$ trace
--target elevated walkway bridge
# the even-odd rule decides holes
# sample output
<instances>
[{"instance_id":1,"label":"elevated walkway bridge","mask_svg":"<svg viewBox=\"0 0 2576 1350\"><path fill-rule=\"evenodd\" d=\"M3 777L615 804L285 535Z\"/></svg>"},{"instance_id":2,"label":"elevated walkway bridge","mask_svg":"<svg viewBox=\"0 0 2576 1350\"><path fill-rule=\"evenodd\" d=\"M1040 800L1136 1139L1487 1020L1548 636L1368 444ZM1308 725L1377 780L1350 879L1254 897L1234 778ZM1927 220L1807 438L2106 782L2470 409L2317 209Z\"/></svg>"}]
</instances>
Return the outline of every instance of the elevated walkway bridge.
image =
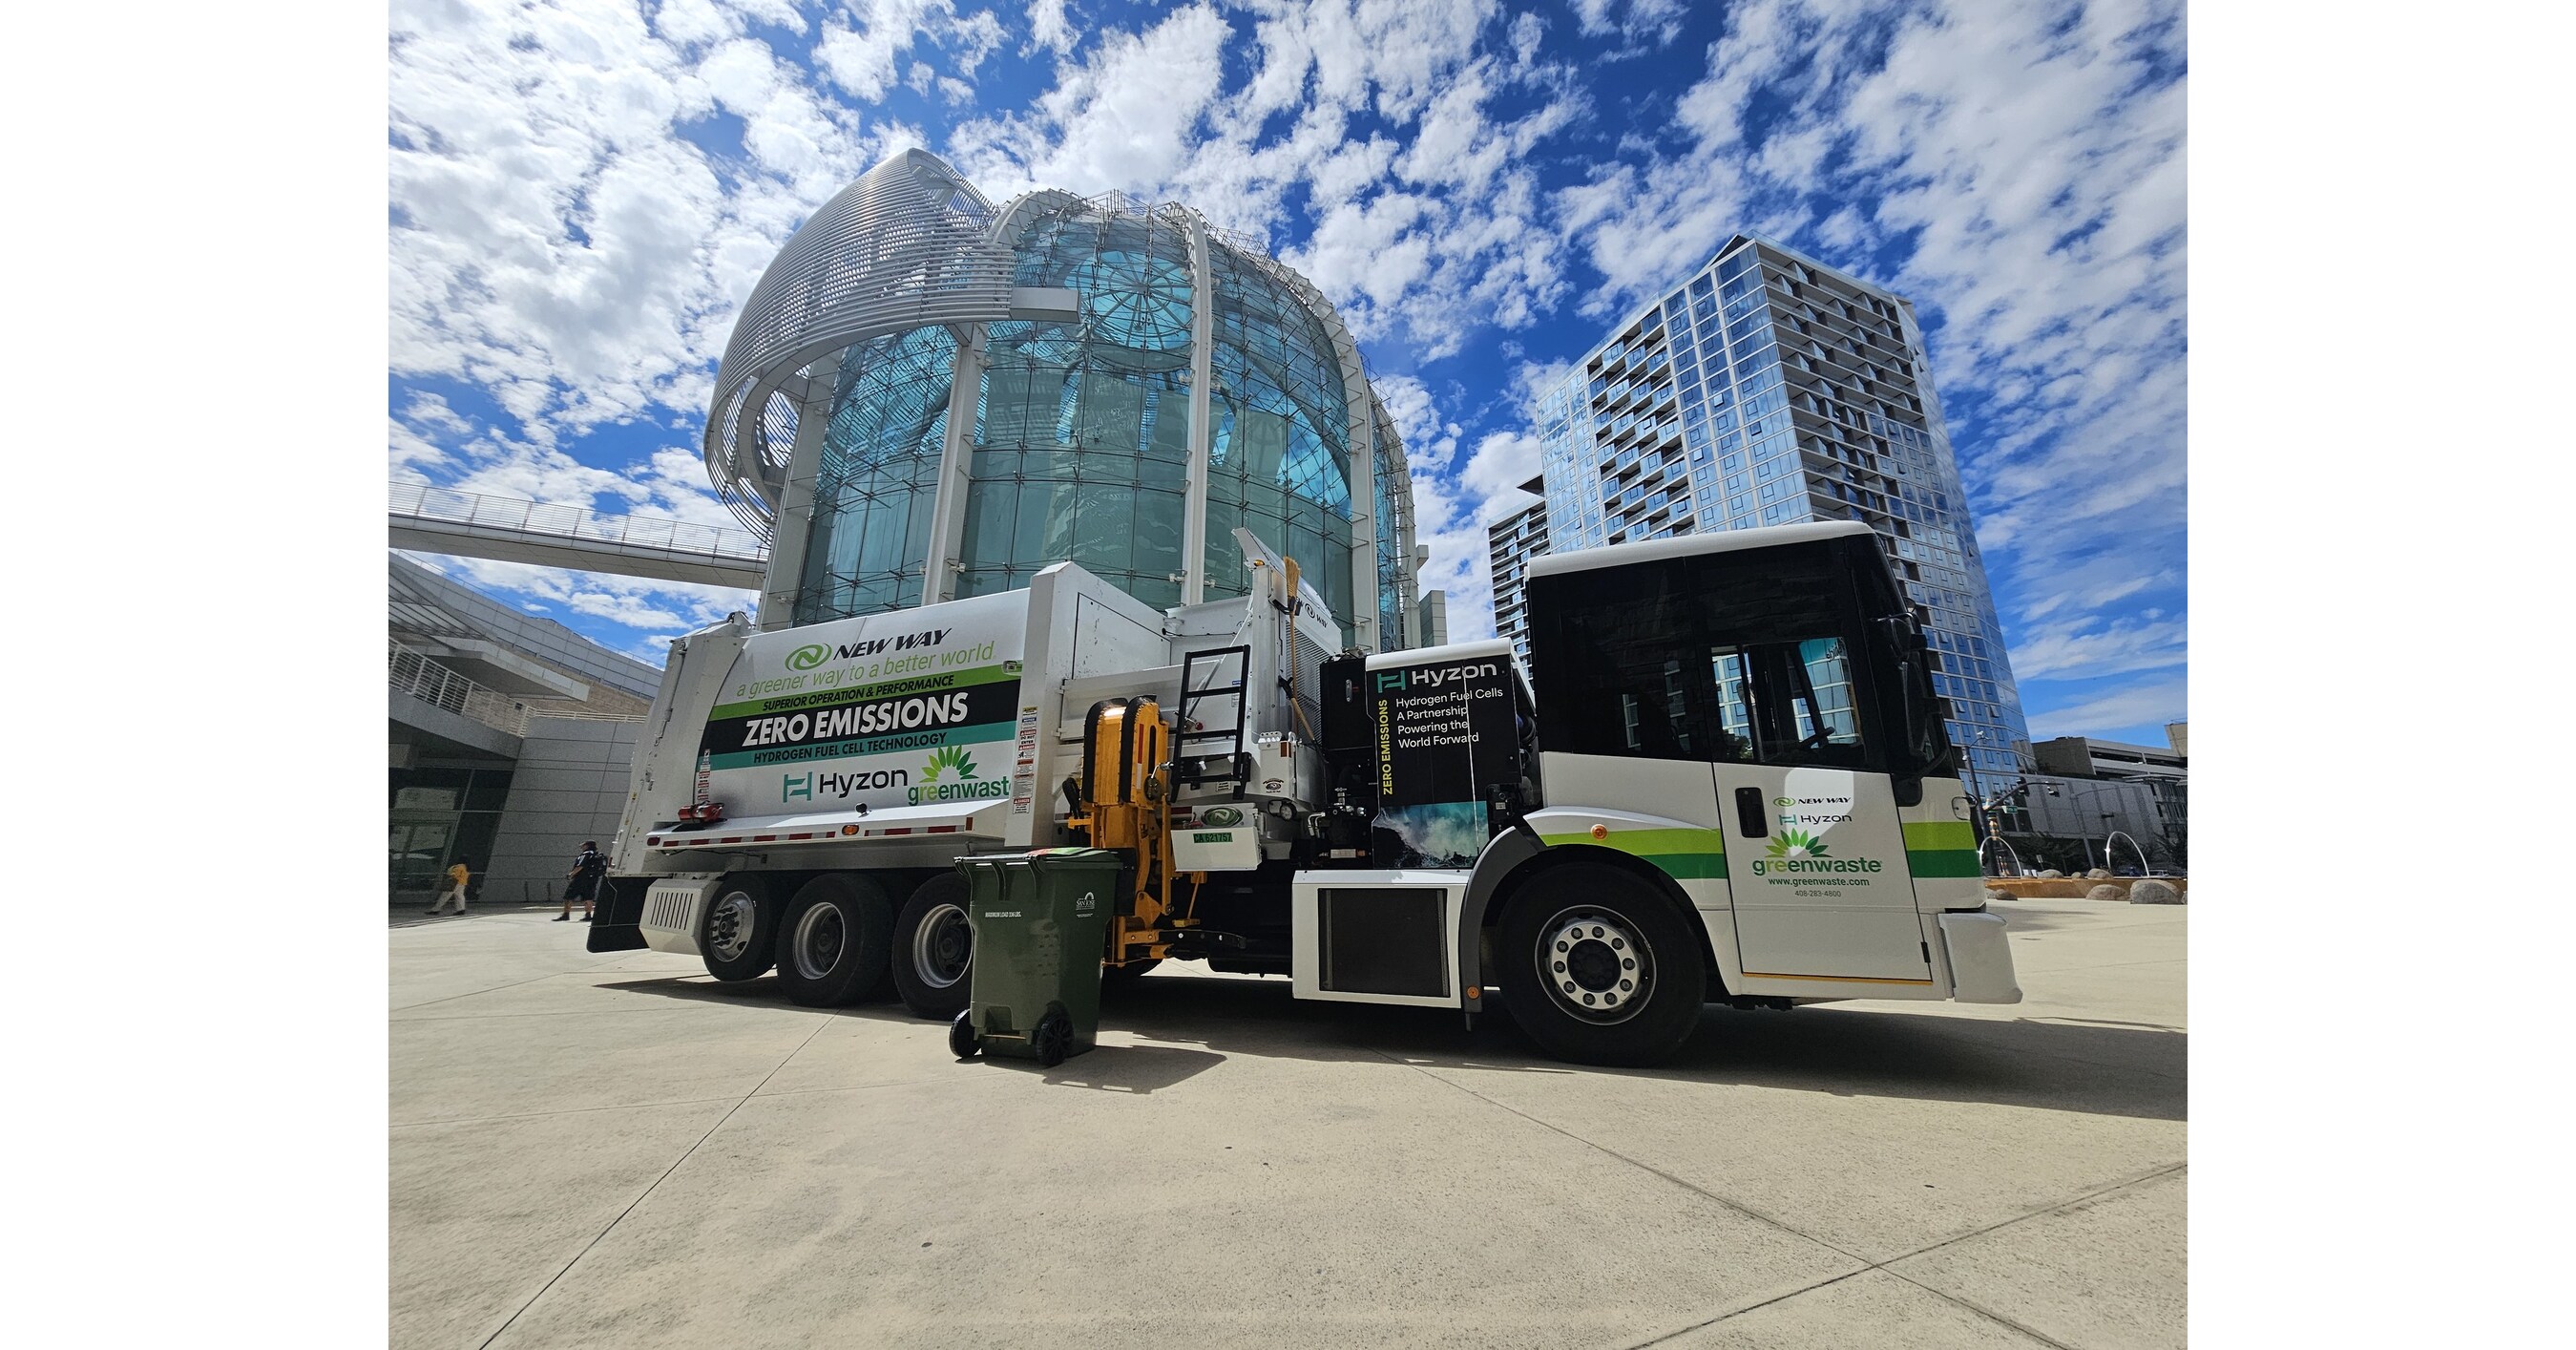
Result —
<instances>
[{"instance_id":1,"label":"elevated walkway bridge","mask_svg":"<svg viewBox=\"0 0 2576 1350\"><path fill-rule=\"evenodd\" d=\"M763 586L769 554L765 542L749 531L652 517L605 514L578 507L461 491L420 483L395 482L390 485L389 530L392 548L757 591Z\"/></svg>"}]
</instances>

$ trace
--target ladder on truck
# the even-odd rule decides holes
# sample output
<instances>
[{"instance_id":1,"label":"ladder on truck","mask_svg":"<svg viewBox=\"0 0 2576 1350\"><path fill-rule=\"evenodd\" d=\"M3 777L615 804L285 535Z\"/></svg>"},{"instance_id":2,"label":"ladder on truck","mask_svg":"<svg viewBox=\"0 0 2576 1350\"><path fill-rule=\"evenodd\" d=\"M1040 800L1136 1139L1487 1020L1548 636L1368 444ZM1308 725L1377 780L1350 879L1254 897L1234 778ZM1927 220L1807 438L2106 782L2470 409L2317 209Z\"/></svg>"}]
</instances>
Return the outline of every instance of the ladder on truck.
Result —
<instances>
[{"instance_id":1,"label":"ladder on truck","mask_svg":"<svg viewBox=\"0 0 2576 1350\"><path fill-rule=\"evenodd\" d=\"M1186 653L1184 660L1177 717L1180 728L1174 743L1173 758L1180 763L1179 778L1188 785L1231 779L1240 797L1252 770L1243 748L1248 708L1246 700L1250 646L1234 646ZM1231 714L1214 719L1202 716L1197 709L1212 700L1231 704ZM1221 773L1206 773L1202 761L1223 757L1227 768Z\"/></svg>"}]
</instances>

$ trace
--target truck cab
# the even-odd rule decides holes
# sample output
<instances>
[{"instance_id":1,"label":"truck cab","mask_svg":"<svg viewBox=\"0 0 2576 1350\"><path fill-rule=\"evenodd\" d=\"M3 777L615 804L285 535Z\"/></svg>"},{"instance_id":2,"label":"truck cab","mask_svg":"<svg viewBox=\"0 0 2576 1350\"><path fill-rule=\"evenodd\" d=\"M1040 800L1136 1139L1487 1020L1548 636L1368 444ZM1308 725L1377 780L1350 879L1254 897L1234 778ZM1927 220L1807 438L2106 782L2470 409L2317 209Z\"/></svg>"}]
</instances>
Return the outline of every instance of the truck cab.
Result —
<instances>
[{"instance_id":1,"label":"truck cab","mask_svg":"<svg viewBox=\"0 0 2576 1350\"><path fill-rule=\"evenodd\" d=\"M1372 789L1402 812L1480 815L1488 838L1469 867L1396 871L1383 846L1371 853L1370 903L1393 907L1402 892L1442 891L1460 986L1443 999L1474 1013L1499 991L1531 1038L1560 1058L1642 1064L1669 1056L1696 1027L1705 1001L1769 1008L1853 997L2018 1002L2000 917L1986 914L1974 836L1917 619L1897 592L1874 533L1859 523L1825 523L1723 533L1541 557L1530 565L1529 741L1430 795L1458 799L1448 808L1422 806L1403 745L1427 743L1396 704L1359 712L1364 744L1326 732L1340 784ZM1381 664L1428 672L1485 662L1482 645L1372 657L1358 697L1371 700ZM1332 872L1300 873L1299 918L1334 907ZM1427 981L1399 1001L1426 1003Z\"/></svg>"}]
</instances>

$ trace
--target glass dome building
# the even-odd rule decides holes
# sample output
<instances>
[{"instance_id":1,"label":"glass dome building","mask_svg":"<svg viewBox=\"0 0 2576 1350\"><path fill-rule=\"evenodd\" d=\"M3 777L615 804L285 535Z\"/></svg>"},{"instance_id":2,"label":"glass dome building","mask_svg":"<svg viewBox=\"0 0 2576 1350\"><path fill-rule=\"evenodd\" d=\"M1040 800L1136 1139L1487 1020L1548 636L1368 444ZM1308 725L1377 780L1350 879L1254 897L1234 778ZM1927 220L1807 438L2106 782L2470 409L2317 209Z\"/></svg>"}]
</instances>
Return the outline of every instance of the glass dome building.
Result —
<instances>
[{"instance_id":1,"label":"glass dome building","mask_svg":"<svg viewBox=\"0 0 2576 1350\"><path fill-rule=\"evenodd\" d=\"M1401 445L1340 316L1309 283L1248 240L1216 230L1185 206L1039 190L997 208L940 159L916 149L879 164L796 230L750 296L719 368L704 450L719 495L772 545L762 627L808 623L1018 588L1041 568L1070 559L1158 608L1247 593L1248 573L1236 529L1296 562L1353 647L1387 651L1438 639L1439 597L1418 597L1409 487Z\"/></svg>"}]
</instances>

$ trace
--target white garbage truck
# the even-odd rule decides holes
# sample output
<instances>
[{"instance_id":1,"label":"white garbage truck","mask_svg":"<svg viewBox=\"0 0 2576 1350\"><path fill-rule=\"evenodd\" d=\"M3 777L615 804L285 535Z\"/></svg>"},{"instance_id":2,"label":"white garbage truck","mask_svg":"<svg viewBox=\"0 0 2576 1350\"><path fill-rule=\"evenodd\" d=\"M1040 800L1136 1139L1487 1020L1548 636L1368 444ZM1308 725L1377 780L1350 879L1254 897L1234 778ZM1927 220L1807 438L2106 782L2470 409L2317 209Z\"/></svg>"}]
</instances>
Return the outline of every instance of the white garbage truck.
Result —
<instances>
[{"instance_id":1,"label":"white garbage truck","mask_svg":"<svg viewBox=\"0 0 2576 1350\"><path fill-rule=\"evenodd\" d=\"M1509 1013L1543 1051L1582 1063L1651 1064L1679 1048L1710 1002L1773 1008L1851 998L2019 1001L2001 917L1987 913L1974 836L1919 625L1866 526L1831 522L1712 534L1540 557L1529 568L1529 670L1498 640L1388 653L1334 652L1340 633L1291 563L1252 545L1248 596L1158 611L1070 563L1045 569L1026 589L764 633L739 616L677 641L638 750L595 951L639 946L698 956L720 981L776 974L787 998L817 1006L868 998L888 983L914 1014L948 1020L966 1006L973 948L958 857L1077 844L1120 850L1128 860L1101 957L1104 980L1129 979L1168 958L1290 978L1295 998Z\"/></svg>"}]
</instances>

